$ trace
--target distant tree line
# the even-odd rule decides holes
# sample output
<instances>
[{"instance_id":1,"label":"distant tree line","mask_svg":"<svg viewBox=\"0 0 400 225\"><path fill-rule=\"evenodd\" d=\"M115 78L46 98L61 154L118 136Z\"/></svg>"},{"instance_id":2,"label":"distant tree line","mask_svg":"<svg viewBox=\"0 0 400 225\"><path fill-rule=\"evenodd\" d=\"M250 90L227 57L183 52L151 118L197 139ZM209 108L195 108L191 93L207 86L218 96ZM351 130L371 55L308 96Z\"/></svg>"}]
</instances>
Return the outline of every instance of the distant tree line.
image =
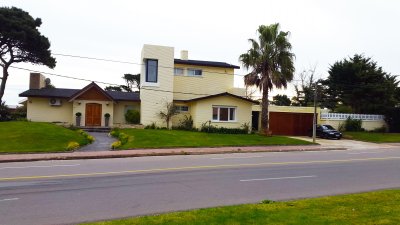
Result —
<instances>
[{"instance_id":1,"label":"distant tree line","mask_svg":"<svg viewBox=\"0 0 400 225\"><path fill-rule=\"evenodd\" d=\"M338 61L331 65L328 71L329 76L325 79L315 79L315 69L310 69L299 74L300 80L295 86L295 95L291 100L285 95L278 95L273 97L273 105L280 105L307 106L313 106L314 102L314 94L317 93L317 103L319 107L327 108L334 112L343 113L372 114L384 114L390 127L391 131L400 132L400 93L399 80L396 76L386 72L374 61L370 57L366 57L357 53L355 56Z\"/></svg>"}]
</instances>

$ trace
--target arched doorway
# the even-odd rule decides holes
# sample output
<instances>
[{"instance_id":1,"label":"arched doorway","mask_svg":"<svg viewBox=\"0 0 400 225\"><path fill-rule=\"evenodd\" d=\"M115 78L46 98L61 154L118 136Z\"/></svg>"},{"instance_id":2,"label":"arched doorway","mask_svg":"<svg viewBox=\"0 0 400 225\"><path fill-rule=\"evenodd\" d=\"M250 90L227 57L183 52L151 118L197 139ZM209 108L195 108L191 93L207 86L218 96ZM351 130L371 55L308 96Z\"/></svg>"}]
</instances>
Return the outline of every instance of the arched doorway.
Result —
<instances>
[{"instance_id":1,"label":"arched doorway","mask_svg":"<svg viewBox=\"0 0 400 225\"><path fill-rule=\"evenodd\" d=\"M101 126L101 122L102 116L101 118L102 112L102 106L101 104L93 103L88 103L86 104L85 117L85 126Z\"/></svg>"}]
</instances>

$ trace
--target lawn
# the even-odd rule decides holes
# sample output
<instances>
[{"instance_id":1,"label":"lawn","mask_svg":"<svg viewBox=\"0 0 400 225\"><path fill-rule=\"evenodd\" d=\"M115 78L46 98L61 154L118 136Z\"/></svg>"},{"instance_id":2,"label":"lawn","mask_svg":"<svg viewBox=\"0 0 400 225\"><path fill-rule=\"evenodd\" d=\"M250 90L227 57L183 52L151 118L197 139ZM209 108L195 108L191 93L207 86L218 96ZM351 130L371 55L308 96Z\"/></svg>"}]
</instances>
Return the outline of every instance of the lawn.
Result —
<instances>
[{"instance_id":1,"label":"lawn","mask_svg":"<svg viewBox=\"0 0 400 225\"><path fill-rule=\"evenodd\" d=\"M149 216L117 220L105 222L89 223L86 225L126 225L130 224L140 225L183 224L187 225L218 224L300 224L308 225L309 224L330 224L334 225L347 224L400 224L400 190L387 190L374 192L309 199L283 202L269 202L263 203L211 208Z\"/></svg>"},{"instance_id":2,"label":"lawn","mask_svg":"<svg viewBox=\"0 0 400 225\"><path fill-rule=\"evenodd\" d=\"M380 143L399 142L400 144L400 133L382 133L364 132L345 132L344 135L345 138L357 140L362 141Z\"/></svg>"},{"instance_id":3,"label":"lawn","mask_svg":"<svg viewBox=\"0 0 400 225\"><path fill-rule=\"evenodd\" d=\"M221 134L173 130L162 130L140 129L123 129L120 131L130 136L128 142L120 147L122 149L145 148L185 147L208 147L231 146L250 146L273 145L303 145L312 144L311 142L280 136L267 137L255 134Z\"/></svg>"},{"instance_id":4,"label":"lawn","mask_svg":"<svg viewBox=\"0 0 400 225\"><path fill-rule=\"evenodd\" d=\"M19 121L17 122L0 122L0 153L27 153L54 152L65 151L69 141L75 141L82 145L86 143L86 139L77 132L60 126L48 123L28 122Z\"/></svg>"}]
</instances>

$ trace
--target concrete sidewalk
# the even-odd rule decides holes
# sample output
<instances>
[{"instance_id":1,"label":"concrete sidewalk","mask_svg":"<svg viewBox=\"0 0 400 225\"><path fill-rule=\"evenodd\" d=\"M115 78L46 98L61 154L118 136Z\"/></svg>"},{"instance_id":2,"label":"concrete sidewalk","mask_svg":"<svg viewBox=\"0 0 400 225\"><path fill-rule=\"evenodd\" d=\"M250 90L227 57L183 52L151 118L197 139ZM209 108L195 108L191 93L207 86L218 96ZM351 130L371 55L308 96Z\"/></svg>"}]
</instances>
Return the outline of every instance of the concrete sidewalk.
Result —
<instances>
[{"instance_id":1,"label":"concrete sidewalk","mask_svg":"<svg viewBox=\"0 0 400 225\"><path fill-rule=\"evenodd\" d=\"M86 159L116 158L132 157L153 156L176 155L188 155L211 154L231 153L250 152L280 152L303 151L315 151L338 150L346 150L346 148L332 147L325 147L318 145L297 145L295 146L258 146L226 147L191 148L175 148L153 149L118 150L114 151L103 151L81 152L59 153L33 154L8 154L0 155L0 163L11 162L37 161L48 160L63 160Z\"/></svg>"}]
</instances>

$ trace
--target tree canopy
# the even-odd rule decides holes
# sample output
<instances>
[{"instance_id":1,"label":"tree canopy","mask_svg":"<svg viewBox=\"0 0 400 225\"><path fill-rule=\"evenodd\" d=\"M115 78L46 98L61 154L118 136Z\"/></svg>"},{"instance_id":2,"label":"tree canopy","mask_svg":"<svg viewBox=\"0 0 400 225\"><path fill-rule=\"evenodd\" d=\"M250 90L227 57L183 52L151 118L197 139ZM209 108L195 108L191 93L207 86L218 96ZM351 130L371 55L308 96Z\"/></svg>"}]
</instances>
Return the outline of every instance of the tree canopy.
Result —
<instances>
[{"instance_id":1,"label":"tree canopy","mask_svg":"<svg viewBox=\"0 0 400 225\"><path fill-rule=\"evenodd\" d=\"M257 86L262 93L261 127L264 134L269 134L268 121L268 109L269 99L268 101L269 92L274 86L277 88L286 88L288 83L293 79L293 75L295 70L294 65L294 55L291 51L292 47L288 40L289 32L280 31L278 23L267 26L262 25L257 29L258 40L253 39L249 39L251 47L245 54L240 55L239 59L242 63L245 69L251 70L244 78L245 86Z\"/></svg>"},{"instance_id":2,"label":"tree canopy","mask_svg":"<svg viewBox=\"0 0 400 225\"><path fill-rule=\"evenodd\" d=\"M125 75L121 78L125 79L126 85L113 86L108 86L104 89L106 90L111 91L120 91L129 92L140 91L140 74L123 74ZM134 90L135 89L137 90Z\"/></svg>"},{"instance_id":3,"label":"tree canopy","mask_svg":"<svg viewBox=\"0 0 400 225\"><path fill-rule=\"evenodd\" d=\"M396 77L385 72L371 58L357 54L352 57L335 62L329 69L329 75L327 79L322 82L327 88L327 94L332 97L329 99L334 103L332 107L333 108L343 105L351 107L353 113L360 113L381 114L385 113L388 109L393 108L396 104L396 92L398 88L398 81L396 81Z\"/></svg>"},{"instance_id":4,"label":"tree canopy","mask_svg":"<svg viewBox=\"0 0 400 225\"><path fill-rule=\"evenodd\" d=\"M3 69L3 74L0 89L0 102L3 97L7 79L9 75L8 70L12 63L28 62L30 63L48 66L50 68L54 68L56 64L56 60L51 55L49 40L39 32L38 28L41 26L42 22L40 18L35 19L26 12L21 9L14 7L11 8L7 7L0 7L0 64Z\"/></svg>"},{"instance_id":5,"label":"tree canopy","mask_svg":"<svg viewBox=\"0 0 400 225\"><path fill-rule=\"evenodd\" d=\"M272 104L278 106L289 106L291 105L291 101L288 97L287 95L281 95L279 94L273 97L273 99Z\"/></svg>"}]
</instances>

